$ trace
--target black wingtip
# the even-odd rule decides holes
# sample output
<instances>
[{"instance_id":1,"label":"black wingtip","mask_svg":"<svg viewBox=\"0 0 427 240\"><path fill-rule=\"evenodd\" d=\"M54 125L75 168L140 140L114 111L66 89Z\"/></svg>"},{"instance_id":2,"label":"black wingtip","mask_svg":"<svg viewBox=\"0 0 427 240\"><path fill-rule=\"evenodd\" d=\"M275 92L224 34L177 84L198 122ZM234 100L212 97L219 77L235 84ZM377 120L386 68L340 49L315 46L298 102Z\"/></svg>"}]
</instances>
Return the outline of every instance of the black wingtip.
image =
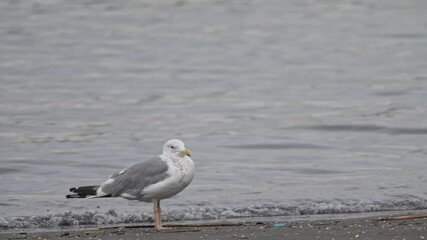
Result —
<instances>
[{"instance_id":1,"label":"black wingtip","mask_svg":"<svg viewBox=\"0 0 427 240\"><path fill-rule=\"evenodd\" d=\"M66 197L67 199L72 198L85 198L88 196L84 194L80 194L76 193L78 194L70 194L66 195Z\"/></svg>"},{"instance_id":2,"label":"black wingtip","mask_svg":"<svg viewBox=\"0 0 427 240\"><path fill-rule=\"evenodd\" d=\"M96 196L97 191L100 186L101 185L94 185L90 186L87 186L73 187L68 190L72 193L67 195L66 194L66 198L85 198L88 196Z\"/></svg>"}]
</instances>

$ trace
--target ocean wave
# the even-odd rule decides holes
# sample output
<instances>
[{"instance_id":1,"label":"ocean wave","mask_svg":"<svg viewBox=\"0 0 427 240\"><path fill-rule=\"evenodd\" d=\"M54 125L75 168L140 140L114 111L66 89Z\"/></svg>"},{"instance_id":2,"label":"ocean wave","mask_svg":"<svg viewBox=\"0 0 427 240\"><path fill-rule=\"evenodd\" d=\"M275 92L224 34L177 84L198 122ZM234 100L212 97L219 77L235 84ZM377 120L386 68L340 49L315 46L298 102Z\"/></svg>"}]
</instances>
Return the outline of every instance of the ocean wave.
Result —
<instances>
[{"instance_id":1,"label":"ocean wave","mask_svg":"<svg viewBox=\"0 0 427 240\"><path fill-rule=\"evenodd\" d=\"M164 222L178 221L199 220L225 219L232 218L267 217L279 216L302 215L353 213L388 211L417 210L427 209L427 199L420 198L415 196L406 197L398 199L381 201L353 200L336 199L332 201L302 201L298 204L264 204L233 208L220 207L216 208L204 207L194 207L185 209L163 210L163 218ZM86 225L128 224L153 222L153 218L151 213L120 213L116 210L112 209L105 212L93 211L87 211L83 213L77 213L69 212L35 216L28 216L0 218L0 230L37 228L47 228Z\"/></svg>"}]
</instances>

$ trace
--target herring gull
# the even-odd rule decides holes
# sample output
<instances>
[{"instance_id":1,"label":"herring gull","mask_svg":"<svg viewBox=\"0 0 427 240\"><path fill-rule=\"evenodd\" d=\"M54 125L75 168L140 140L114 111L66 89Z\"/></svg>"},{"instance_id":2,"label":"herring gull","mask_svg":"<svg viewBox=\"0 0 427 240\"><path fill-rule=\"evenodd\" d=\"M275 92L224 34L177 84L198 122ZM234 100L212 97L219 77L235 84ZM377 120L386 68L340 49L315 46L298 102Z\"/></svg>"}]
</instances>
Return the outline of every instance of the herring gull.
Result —
<instances>
[{"instance_id":1,"label":"herring gull","mask_svg":"<svg viewBox=\"0 0 427 240\"><path fill-rule=\"evenodd\" d=\"M163 199L169 198L180 192L189 185L193 178L195 173L195 166L191 156L191 151L187 149L182 141L177 139L170 139L163 146L163 153L151 159L138 163L113 174L101 185L85 186L69 188L72 193L65 196L68 198L96 198L119 197L131 200L138 200L144 202L152 202L154 213L156 229L162 229L160 202Z\"/></svg>"}]
</instances>

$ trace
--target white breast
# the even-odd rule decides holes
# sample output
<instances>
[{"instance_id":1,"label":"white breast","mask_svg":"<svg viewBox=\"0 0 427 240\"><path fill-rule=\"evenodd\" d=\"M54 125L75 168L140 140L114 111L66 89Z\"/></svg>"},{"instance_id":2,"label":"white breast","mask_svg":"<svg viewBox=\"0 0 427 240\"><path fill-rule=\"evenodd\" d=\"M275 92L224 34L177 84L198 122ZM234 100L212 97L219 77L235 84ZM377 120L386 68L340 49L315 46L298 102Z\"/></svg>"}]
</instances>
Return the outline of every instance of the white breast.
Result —
<instances>
[{"instance_id":1,"label":"white breast","mask_svg":"<svg viewBox=\"0 0 427 240\"><path fill-rule=\"evenodd\" d=\"M142 196L141 201L146 201L159 200L172 197L187 187L191 182L194 177L195 173L195 167L194 163L191 158L186 156L182 158L161 158L167 163L169 167L168 171L169 177L157 183L151 185L145 188L142 192Z\"/></svg>"}]
</instances>

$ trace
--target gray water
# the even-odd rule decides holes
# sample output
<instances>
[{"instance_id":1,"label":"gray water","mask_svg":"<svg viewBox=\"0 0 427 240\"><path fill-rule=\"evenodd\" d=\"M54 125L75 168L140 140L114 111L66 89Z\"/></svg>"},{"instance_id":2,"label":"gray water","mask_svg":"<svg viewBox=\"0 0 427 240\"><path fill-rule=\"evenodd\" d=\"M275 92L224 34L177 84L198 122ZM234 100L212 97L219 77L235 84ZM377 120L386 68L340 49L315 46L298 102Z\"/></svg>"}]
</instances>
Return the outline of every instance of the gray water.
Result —
<instances>
[{"instance_id":1,"label":"gray water","mask_svg":"<svg viewBox=\"0 0 427 240\"><path fill-rule=\"evenodd\" d=\"M312 214L369 212L427 208L427 2L423 0L292 1L288 0L244 1L195 0L121 1L10 0L0 2L0 223L1 229L93 224L142 222L152 221L151 205L122 199L98 199L68 200L64 197L69 187L101 183L114 171L159 154L164 140L180 137L192 151L197 167L197 174L192 184L176 197L163 201L164 221L280 216Z\"/></svg>"}]
</instances>

